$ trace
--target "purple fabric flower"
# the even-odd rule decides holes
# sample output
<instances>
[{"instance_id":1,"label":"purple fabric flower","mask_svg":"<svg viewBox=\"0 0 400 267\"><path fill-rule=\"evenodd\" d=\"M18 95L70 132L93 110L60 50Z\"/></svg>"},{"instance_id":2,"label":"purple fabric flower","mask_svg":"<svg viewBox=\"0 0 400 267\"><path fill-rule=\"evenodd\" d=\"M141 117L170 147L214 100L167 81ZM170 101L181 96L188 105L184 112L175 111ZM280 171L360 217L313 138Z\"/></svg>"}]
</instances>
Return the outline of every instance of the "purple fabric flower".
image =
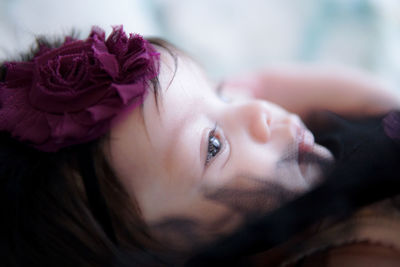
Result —
<instances>
[{"instance_id":1,"label":"purple fabric flower","mask_svg":"<svg viewBox=\"0 0 400 267\"><path fill-rule=\"evenodd\" d=\"M123 30L122 26L114 27L112 34L105 40L105 31L95 26L87 40L77 40L67 37L61 47L54 49L42 47L31 62L12 62L6 63L7 72L5 82L0 83L0 130L10 132L12 136L43 151L52 152L64 147L93 140L104 134L109 129L111 119L126 107L135 107L143 102L150 80L158 76L159 64L159 55L151 45L139 35L131 35L127 37Z\"/></svg>"}]
</instances>

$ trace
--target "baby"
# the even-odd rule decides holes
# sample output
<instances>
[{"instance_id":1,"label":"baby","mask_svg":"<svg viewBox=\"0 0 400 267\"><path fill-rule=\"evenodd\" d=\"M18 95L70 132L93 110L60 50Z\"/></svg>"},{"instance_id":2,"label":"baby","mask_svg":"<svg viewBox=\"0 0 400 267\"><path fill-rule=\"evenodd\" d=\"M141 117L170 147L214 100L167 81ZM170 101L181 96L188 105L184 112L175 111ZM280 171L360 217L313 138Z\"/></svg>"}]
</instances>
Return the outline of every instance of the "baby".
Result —
<instances>
[{"instance_id":1,"label":"baby","mask_svg":"<svg viewBox=\"0 0 400 267\"><path fill-rule=\"evenodd\" d=\"M233 78L217 83L210 81L203 70L193 59L166 42L158 40L146 40L138 35L127 36L121 27L116 27L107 39L101 29L95 27L88 38L81 40L68 36L58 47L42 42L30 60L23 62L8 62L3 64L0 80L0 114L1 146L2 208L6 214L2 229L10 229L0 241L5 248L4 261L9 265L74 266L147 265L182 264L192 255L223 237L230 236L244 225L280 208L324 183L337 157L328 146L318 144L313 134L307 127L313 113L325 110L348 116L365 116L381 114L399 106L398 96L362 74L315 67L277 68Z\"/></svg>"}]
</instances>

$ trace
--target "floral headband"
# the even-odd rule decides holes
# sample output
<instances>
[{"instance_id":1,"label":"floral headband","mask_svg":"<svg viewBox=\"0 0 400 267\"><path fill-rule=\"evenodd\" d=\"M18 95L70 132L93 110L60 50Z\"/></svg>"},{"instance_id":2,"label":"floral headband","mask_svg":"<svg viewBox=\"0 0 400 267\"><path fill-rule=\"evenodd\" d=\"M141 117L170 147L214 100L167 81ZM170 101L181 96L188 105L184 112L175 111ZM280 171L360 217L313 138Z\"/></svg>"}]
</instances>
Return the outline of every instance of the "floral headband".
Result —
<instances>
[{"instance_id":1,"label":"floral headband","mask_svg":"<svg viewBox=\"0 0 400 267\"><path fill-rule=\"evenodd\" d=\"M150 80L158 76L159 68L159 55L151 44L138 35L126 35L121 25L113 28L111 35L105 40L105 31L95 26L86 40L77 40L68 36L60 48L52 48L42 45L31 61L25 62L8 62L4 64L6 71L5 79L0 84L0 131L6 131L11 133L13 137L42 151L49 152L54 152L64 147L76 144L83 143L96 139L108 131L111 120L122 110L128 107L133 108L143 103Z\"/></svg>"}]
</instances>

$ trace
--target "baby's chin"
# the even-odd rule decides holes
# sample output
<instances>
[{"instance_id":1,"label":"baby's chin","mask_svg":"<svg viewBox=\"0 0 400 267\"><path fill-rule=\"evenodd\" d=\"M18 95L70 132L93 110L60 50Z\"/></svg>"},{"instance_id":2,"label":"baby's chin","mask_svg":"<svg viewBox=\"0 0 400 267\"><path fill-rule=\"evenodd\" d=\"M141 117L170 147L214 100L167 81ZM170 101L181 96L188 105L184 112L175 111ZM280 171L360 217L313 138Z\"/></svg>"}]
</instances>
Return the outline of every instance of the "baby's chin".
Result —
<instances>
[{"instance_id":1,"label":"baby's chin","mask_svg":"<svg viewBox=\"0 0 400 267\"><path fill-rule=\"evenodd\" d=\"M326 148L320 145L315 144L311 150L306 152L300 150L299 153L298 160L300 172L303 177L305 181L310 187L314 187L318 184L323 181L325 175L334 162L334 158L331 152Z\"/></svg>"}]
</instances>

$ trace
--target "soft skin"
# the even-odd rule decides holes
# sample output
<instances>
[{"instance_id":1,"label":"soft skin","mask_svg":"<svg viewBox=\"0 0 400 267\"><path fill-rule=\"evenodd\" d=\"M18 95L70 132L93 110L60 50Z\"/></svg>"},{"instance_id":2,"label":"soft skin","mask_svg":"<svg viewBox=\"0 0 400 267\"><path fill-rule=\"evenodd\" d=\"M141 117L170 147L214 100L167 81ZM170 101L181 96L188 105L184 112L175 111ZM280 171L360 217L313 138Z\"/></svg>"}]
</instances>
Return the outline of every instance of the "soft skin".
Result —
<instances>
[{"instance_id":1,"label":"soft skin","mask_svg":"<svg viewBox=\"0 0 400 267\"><path fill-rule=\"evenodd\" d=\"M315 161L309 162L304 159L305 155L330 161L332 157L329 151L313 142L313 136L305 127L299 117L270 102L242 96L228 96L218 93L220 86L211 82L206 76L204 72L193 60L178 52L178 62L176 74L172 56L160 47L161 57L161 68L159 78L161 90L157 99L151 91L141 108L121 114L114 122L107 148L110 163L128 193L137 201L143 217L153 232L162 242L175 249L190 248L230 232L244 220L275 208L297 195L308 190L318 182L320 167Z\"/></svg>"}]
</instances>

